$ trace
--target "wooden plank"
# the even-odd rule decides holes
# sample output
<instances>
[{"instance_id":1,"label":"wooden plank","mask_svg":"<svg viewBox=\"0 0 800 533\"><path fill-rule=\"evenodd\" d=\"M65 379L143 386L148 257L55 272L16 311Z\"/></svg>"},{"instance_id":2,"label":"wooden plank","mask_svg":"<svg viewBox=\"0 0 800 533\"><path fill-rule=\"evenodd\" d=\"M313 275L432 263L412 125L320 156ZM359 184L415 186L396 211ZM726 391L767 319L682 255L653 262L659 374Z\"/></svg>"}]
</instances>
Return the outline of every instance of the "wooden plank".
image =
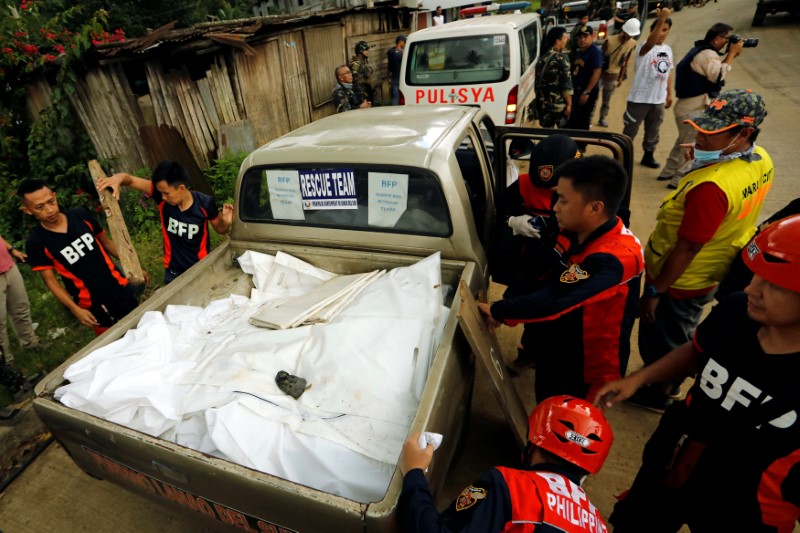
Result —
<instances>
[{"instance_id":1,"label":"wooden plank","mask_svg":"<svg viewBox=\"0 0 800 533\"><path fill-rule=\"evenodd\" d=\"M220 126L218 157L224 157L242 152L248 153L254 150L256 146L254 141L252 124L248 118L243 120Z\"/></svg>"},{"instance_id":2,"label":"wooden plank","mask_svg":"<svg viewBox=\"0 0 800 533\"><path fill-rule=\"evenodd\" d=\"M457 317L460 325L473 351L487 368L492 381L495 396L521 449L525 447L528 441L528 414L502 359L502 353L497 339L494 333L489 330L471 293L465 282L461 281L459 288L459 292L461 299Z\"/></svg>"},{"instance_id":3,"label":"wooden plank","mask_svg":"<svg viewBox=\"0 0 800 533\"><path fill-rule=\"evenodd\" d=\"M196 84L205 109L207 113L209 120L218 136L220 126L220 118L217 106L212 95L211 82L208 78L197 80Z\"/></svg>"},{"instance_id":4,"label":"wooden plank","mask_svg":"<svg viewBox=\"0 0 800 533\"><path fill-rule=\"evenodd\" d=\"M98 191L101 204L106 215L112 239L116 246L122 269L129 281L135 285L145 284L145 277L137 254L124 221L118 202L109 190ZM96 184L99 179L107 176L96 160L90 160L88 165L92 180Z\"/></svg>"},{"instance_id":5,"label":"wooden plank","mask_svg":"<svg viewBox=\"0 0 800 533\"><path fill-rule=\"evenodd\" d=\"M208 166L209 161L206 154L205 145L202 135L199 130L187 99L186 90L184 83L184 77L182 72L173 72L170 78L170 85L174 90L175 100L171 103L176 104L176 111L179 115L180 119L180 129L194 156L203 166Z\"/></svg>"},{"instance_id":6,"label":"wooden plank","mask_svg":"<svg viewBox=\"0 0 800 533\"><path fill-rule=\"evenodd\" d=\"M286 110L290 130L294 130L311 122L310 103L304 39L302 31L295 31L283 35L284 46L280 47L280 62L285 95L284 106Z\"/></svg>"}]
</instances>

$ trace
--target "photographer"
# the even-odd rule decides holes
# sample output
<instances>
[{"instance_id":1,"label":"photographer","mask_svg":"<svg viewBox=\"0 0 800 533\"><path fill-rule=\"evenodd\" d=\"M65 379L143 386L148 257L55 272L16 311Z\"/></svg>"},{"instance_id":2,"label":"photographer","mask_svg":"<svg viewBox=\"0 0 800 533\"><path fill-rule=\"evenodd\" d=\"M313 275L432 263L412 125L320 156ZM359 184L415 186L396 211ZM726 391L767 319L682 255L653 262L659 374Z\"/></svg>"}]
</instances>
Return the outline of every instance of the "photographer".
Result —
<instances>
[{"instance_id":1,"label":"photographer","mask_svg":"<svg viewBox=\"0 0 800 533\"><path fill-rule=\"evenodd\" d=\"M688 170L690 163L686 160L682 144L691 144L695 135L694 127L683 122L698 116L706 108L712 98L718 95L724 85L727 73L731 70L733 60L740 54L744 44L743 38L734 44L732 37L732 27L723 23L716 23L708 30L704 39L696 42L694 46L679 63L676 69L676 77L675 88L677 99L674 111L675 120L678 128L678 135L664 168L657 179L663 181L670 180L669 188L676 189L682 177ZM727 55L722 60L719 51L728 45Z\"/></svg>"}]
</instances>

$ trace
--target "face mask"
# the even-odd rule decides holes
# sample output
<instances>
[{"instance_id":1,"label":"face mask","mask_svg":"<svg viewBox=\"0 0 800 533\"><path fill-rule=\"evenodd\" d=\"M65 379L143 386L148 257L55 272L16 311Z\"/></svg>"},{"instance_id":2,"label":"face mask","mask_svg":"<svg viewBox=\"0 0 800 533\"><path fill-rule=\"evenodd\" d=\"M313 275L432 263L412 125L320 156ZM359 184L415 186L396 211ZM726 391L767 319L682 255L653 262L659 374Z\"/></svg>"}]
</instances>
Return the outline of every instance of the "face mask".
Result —
<instances>
[{"instance_id":1,"label":"face mask","mask_svg":"<svg viewBox=\"0 0 800 533\"><path fill-rule=\"evenodd\" d=\"M719 160L723 152L725 151L738 141L739 135L738 135L725 147L723 149L710 151L702 150L697 148L695 142L694 151L694 163L702 164Z\"/></svg>"},{"instance_id":2,"label":"face mask","mask_svg":"<svg viewBox=\"0 0 800 533\"><path fill-rule=\"evenodd\" d=\"M715 161L719 159L724 149L717 150L711 151L701 150L695 147L694 150L694 161L697 163L705 163Z\"/></svg>"}]
</instances>

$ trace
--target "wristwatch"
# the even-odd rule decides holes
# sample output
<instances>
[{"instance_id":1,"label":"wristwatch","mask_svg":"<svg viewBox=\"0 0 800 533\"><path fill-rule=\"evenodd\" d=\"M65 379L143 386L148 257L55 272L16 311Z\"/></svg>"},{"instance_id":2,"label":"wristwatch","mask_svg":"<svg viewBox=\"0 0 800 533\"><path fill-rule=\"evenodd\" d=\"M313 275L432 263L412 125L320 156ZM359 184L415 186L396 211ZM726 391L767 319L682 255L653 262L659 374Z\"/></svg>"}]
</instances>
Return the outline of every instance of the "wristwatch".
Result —
<instances>
[{"instance_id":1,"label":"wristwatch","mask_svg":"<svg viewBox=\"0 0 800 533\"><path fill-rule=\"evenodd\" d=\"M655 298L660 297L663 293L659 293L655 286L651 284L646 284L644 287L643 296L650 298Z\"/></svg>"}]
</instances>

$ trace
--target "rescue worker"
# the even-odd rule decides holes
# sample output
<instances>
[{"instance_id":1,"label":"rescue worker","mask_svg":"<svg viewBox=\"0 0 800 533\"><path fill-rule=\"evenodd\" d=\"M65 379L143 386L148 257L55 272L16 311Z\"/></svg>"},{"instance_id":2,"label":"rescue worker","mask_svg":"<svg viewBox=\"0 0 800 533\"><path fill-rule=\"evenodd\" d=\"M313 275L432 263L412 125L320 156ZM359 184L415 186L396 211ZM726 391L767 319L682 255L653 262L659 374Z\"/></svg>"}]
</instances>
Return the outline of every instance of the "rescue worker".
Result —
<instances>
[{"instance_id":1,"label":"rescue worker","mask_svg":"<svg viewBox=\"0 0 800 533\"><path fill-rule=\"evenodd\" d=\"M606 532L606 526L596 507L589 501L581 485L585 476L599 472L609 453L613 440L611 426L600 411L586 401L567 396L552 397L536 406L529 418L528 442L523 457L523 470L497 466L487 471L475 482L467 487L441 514L437 512L424 473L432 461L433 445L420 449L418 432L406 441L398 465L404 477L399 506L403 531L408 533L439 531L474 531L484 533L511 531L514 525L524 531Z\"/></svg>"},{"instance_id":2,"label":"rescue worker","mask_svg":"<svg viewBox=\"0 0 800 533\"><path fill-rule=\"evenodd\" d=\"M519 281L507 289L503 299L491 305L478 303L490 326L526 324L533 344L523 346L535 358L536 370L535 385L537 402L562 393L590 399L599 386L624 374L629 354L630 335L635 316L639 290L639 277L644 265L641 244L616 215L627 187L627 173L615 160L603 156L592 156L569 160L554 169L557 199L554 207L554 215L560 229L553 246L540 246Z\"/></svg>"},{"instance_id":3,"label":"rescue worker","mask_svg":"<svg viewBox=\"0 0 800 533\"><path fill-rule=\"evenodd\" d=\"M754 276L745 291L725 297L696 329L693 340L624 379L602 386L593 401L603 409L618 404L647 383L658 383L697 374L697 379L686 400L669 407L644 449L643 462L630 490L616 505L610 519L616 533L639 532L662 533L676 532L686 523L692 532L792 532L800 514L800 405L796 383L800 368L800 216L796 215L770 225L745 247L740 256Z\"/></svg>"},{"instance_id":4,"label":"rescue worker","mask_svg":"<svg viewBox=\"0 0 800 533\"><path fill-rule=\"evenodd\" d=\"M774 169L770 156L762 147L754 145L766 113L765 103L761 95L742 89L735 89L721 94L698 116L688 121L696 131L692 168L680 182L678 191L667 193L657 215L657 223L645 248L646 282L640 306L639 351L644 363L650 364L690 340L706 304L712 300L714 291L727 272L736 254L754 234L763 203L773 183ZM669 393L679 393L678 384L665 383L658 387L644 388L630 401L646 408L663 411L670 403Z\"/></svg>"},{"instance_id":5,"label":"rescue worker","mask_svg":"<svg viewBox=\"0 0 800 533\"><path fill-rule=\"evenodd\" d=\"M544 128L550 128L562 124L563 120L569 118L572 111L572 101L573 89L569 58L563 52L568 36L564 27L556 26L548 31L546 41L549 51L540 58L535 67L535 90L536 98L534 103L539 125Z\"/></svg>"},{"instance_id":6,"label":"rescue worker","mask_svg":"<svg viewBox=\"0 0 800 533\"><path fill-rule=\"evenodd\" d=\"M162 161L154 170L150 180L123 173L117 173L112 176L98 179L97 184L98 191L110 187L115 198L119 198L119 188L124 186L137 190L150 196L155 201L160 214L162 229L164 252L163 264L165 269L164 283L168 284L211 252L209 225L220 235L227 233L232 223L234 208L232 204L223 204L221 211L212 196L190 189L190 178L187 170L177 161Z\"/></svg>"},{"instance_id":7,"label":"rescue worker","mask_svg":"<svg viewBox=\"0 0 800 533\"><path fill-rule=\"evenodd\" d=\"M375 103L375 90L371 83L371 76L373 72L373 68L369 65L369 51L371 47L367 42L362 40L357 43L354 48L356 54L351 57L348 63L348 67L353 75L353 82L354 86L359 87L364 94L371 105Z\"/></svg>"},{"instance_id":8,"label":"rescue worker","mask_svg":"<svg viewBox=\"0 0 800 533\"><path fill-rule=\"evenodd\" d=\"M555 200L555 168L563 162L581 156L578 146L570 137L562 134L554 134L543 139L534 146L532 141L526 138L516 138L511 141L509 149L509 158L513 160L528 158L530 173L523 173L506 188L501 199L501 208L499 212L498 234L493 248L498 254L492 265L492 277L495 282L510 285L524 269L524 265L530 260L531 252L542 241L552 246L554 237L558 232L558 226L553 216L553 207Z\"/></svg>"},{"instance_id":9,"label":"rescue worker","mask_svg":"<svg viewBox=\"0 0 800 533\"><path fill-rule=\"evenodd\" d=\"M354 109L371 107L371 104L362 89L353 82L353 74L347 65L340 65L335 70L335 74L337 82L332 91L332 99L338 113Z\"/></svg>"}]
</instances>

